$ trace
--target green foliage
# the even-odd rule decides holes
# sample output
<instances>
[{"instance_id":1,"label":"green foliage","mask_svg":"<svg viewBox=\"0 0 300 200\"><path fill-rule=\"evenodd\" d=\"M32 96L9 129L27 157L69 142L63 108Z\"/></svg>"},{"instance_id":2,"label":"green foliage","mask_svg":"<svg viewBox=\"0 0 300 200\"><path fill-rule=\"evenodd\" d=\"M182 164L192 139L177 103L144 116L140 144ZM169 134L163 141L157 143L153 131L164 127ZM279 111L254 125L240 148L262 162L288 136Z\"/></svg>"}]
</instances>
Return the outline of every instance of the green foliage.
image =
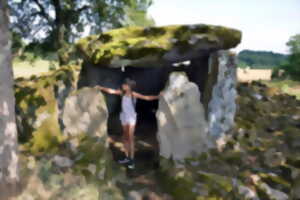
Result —
<instances>
[{"instance_id":1,"label":"green foliage","mask_svg":"<svg viewBox=\"0 0 300 200\"><path fill-rule=\"evenodd\" d=\"M296 35L291 37L287 44L290 50L290 54L286 63L281 66L281 68L285 70L286 74L290 76L292 79L296 80L300 80L300 34L298 34Z\"/></svg>"},{"instance_id":2,"label":"green foliage","mask_svg":"<svg viewBox=\"0 0 300 200\"><path fill-rule=\"evenodd\" d=\"M239 63L239 67L243 68L248 67L256 69L267 69L276 67L282 64L286 61L287 57L286 55L282 54L265 51L256 51L248 50L244 50L239 53L238 57Z\"/></svg>"},{"instance_id":3,"label":"green foliage","mask_svg":"<svg viewBox=\"0 0 300 200\"><path fill-rule=\"evenodd\" d=\"M23 41L22 40L22 36L19 34L15 32L12 32L12 48L11 46L12 50L13 55L14 54L18 54L22 49L25 45Z\"/></svg>"},{"instance_id":4,"label":"green foliage","mask_svg":"<svg viewBox=\"0 0 300 200\"><path fill-rule=\"evenodd\" d=\"M121 27L127 25L132 25L136 23L140 25L143 23L149 23L147 17L147 10L152 3L152 0L88 0L84 1L76 0L21 0L17 1L13 0L8 0L11 11L11 24L13 32L19 35L24 39L45 45L40 48L43 50L53 50L61 48L65 43L72 42L86 31L87 27L90 27L92 33L97 33L109 29Z\"/></svg>"},{"instance_id":5,"label":"green foliage","mask_svg":"<svg viewBox=\"0 0 300 200\"><path fill-rule=\"evenodd\" d=\"M149 16L148 17L147 10L150 5L151 5L152 1L146 0L142 0L143 3L137 4L135 3L134 5L125 7L125 13L126 13L124 22L124 26L140 26L145 27L154 26L155 24L154 19Z\"/></svg>"}]
</instances>

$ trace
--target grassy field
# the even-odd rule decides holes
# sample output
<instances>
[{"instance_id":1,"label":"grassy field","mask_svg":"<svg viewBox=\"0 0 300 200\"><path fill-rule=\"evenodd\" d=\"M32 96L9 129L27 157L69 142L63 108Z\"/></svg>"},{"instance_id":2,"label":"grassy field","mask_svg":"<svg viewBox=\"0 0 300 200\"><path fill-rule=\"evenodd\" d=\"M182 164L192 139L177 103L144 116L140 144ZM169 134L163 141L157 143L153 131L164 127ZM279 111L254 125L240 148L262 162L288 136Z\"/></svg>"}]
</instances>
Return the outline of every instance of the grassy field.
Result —
<instances>
[{"instance_id":1,"label":"grassy field","mask_svg":"<svg viewBox=\"0 0 300 200\"><path fill-rule=\"evenodd\" d=\"M261 81L266 84L270 87L275 87L280 89L281 91L281 92L296 96L298 100L299 99L300 101L300 82L291 80L275 80L271 81Z\"/></svg>"},{"instance_id":2,"label":"grassy field","mask_svg":"<svg viewBox=\"0 0 300 200\"><path fill-rule=\"evenodd\" d=\"M29 77L32 75L40 75L49 71L50 67L54 67L57 68L58 66L57 62L50 61L46 60L37 60L33 62L23 61L13 61L13 66L14 76L15 78L24 77Z\"/></svg>"}]
</instances>

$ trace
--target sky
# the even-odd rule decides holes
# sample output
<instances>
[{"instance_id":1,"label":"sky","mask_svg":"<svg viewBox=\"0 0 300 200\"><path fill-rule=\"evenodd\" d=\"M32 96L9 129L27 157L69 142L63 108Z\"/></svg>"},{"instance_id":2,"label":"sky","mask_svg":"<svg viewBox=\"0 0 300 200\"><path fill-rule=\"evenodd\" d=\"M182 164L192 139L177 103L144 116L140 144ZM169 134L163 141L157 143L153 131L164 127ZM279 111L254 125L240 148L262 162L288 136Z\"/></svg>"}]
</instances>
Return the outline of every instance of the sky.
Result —
<instances>
[{"instance_id":1,"label":"sky","mask_svg":"<svg viewBox=\"0 0 300 200\"><path fill-rule=\"evenodd\" d=\"M154 0L153 5L149 8L149 13L154 19L158 26L174 24L192 24L203 23L217 25L221 25L238 29L243 32L242 43L234 50L239 51L244 49L259 50L264 50L282 53L288 53L288 48L286 47L286 43L292 35L299 33L300 35L300 0Z\"/></svg>"}]
</instances>

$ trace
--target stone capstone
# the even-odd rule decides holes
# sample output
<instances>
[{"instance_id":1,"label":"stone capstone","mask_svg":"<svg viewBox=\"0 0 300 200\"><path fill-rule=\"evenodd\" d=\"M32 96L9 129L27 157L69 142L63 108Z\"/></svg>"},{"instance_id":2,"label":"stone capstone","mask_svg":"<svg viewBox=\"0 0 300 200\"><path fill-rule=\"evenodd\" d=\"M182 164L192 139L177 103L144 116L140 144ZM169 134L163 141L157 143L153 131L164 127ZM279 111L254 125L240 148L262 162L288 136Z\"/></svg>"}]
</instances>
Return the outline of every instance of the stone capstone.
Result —
<instances>
[{"instance_id":1,"label":"stone capstone","mask_svg":"<svg viewBox=\"0 0 300 200\"><path fill-rule=\"evenodd\" d=\"M157 112L157 117L159 126L157 136L160 148L160 155L166 158L172 158L175 160L180 160L200 153L206 151L210 142L208 135L208 125L205 119L205 114L203 106L200 102L200 93L198 87L193 83L189 82L185 74L181 73L172 73L169 80L169 84L164 91L162 96L159 101L159 108Z\"/></svg>"},{"instance_id":2,"label":"stone capstone","mask_svg":"<svg viewBox=\"0 0 300 200\"><path fill-rule=\"evenodd\" d=\"M240 43L241 39L241 32L237 30L224 27L201 24L197 24L195 25L176 25L160 27L151 27L147 28L139 27L130 27L113 30L102 34L89 36L78 41L76 45L84 60L86 60L98 66L107 67L134 66L162 66L166 63L180 62L199 57L199 52L204 51L212 51L222 49L229 49L234 47Z\"/></svg>"}]
</instances>

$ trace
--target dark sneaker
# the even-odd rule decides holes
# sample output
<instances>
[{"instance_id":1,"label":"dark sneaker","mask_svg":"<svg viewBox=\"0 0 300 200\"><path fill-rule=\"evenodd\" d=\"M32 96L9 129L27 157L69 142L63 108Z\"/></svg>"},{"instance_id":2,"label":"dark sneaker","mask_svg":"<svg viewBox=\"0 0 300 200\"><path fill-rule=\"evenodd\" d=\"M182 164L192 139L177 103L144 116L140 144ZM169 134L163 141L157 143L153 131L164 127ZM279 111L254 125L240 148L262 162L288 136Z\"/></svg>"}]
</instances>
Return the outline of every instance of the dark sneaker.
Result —
<instances>
[{"instance_id":1,"label":"dark sneaker","mask_svg":"<svg viewBox=\"0 0 300 200\"><path fill-rule=\"evenodd\" d=\"M134 160L130 160L130 161L127 165L128 169L135 169L135 165Z\"/></svg>"},{"instance_id":2,"label":"dark sneaker","mask_svg":"<svg viewBox=\"0 0 300 200\"><path fill-rule=\"evenodd\" d=\"M118 163L122 164L126 164L130 162L131 160L130 159L126 157L127 158L122 159L124 160L119 160Z\"/></svg>"}]
</instances>

